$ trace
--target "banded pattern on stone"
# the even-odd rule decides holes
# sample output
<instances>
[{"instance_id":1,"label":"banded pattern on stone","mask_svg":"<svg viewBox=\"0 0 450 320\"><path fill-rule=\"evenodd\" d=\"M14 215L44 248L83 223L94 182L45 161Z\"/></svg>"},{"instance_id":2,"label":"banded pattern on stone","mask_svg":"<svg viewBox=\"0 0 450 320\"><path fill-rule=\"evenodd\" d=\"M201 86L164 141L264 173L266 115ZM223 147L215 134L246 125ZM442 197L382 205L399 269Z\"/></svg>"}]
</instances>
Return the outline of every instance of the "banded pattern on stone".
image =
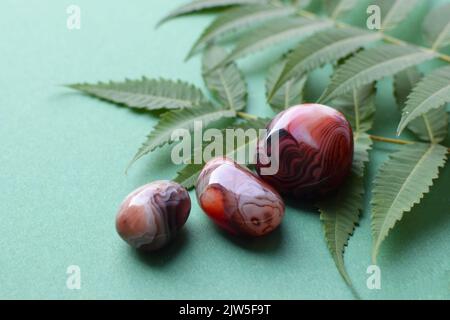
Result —
<instances>
[{"instance_id":1,"label":"banded pattern on stone","mask_svg":"<svg viewBox=\"0 0 450 320\"><path fill-rule=\"evenodd\" d=\"M177 183L169 181L156 181L139 188L127 196L121 205L116 218L116 228L121 238L133 247L146 251L150 251L158 249L164 246L171 241L185 223L189 215L191 207L191 202L187 190Z\"/></svg>"},{"instance_id":2,"label":"banded pattern on stone","mask_svg":"<svg viewBox=\"0 0 450 320\"><path fill-rule=\"evenodd\" d=\"M261 178L271 185L282 194L289 195L299 198L312 198L325 195L333 191L340 186L349 173L353 159L353 133L350 125L341 113L327 106L316 104L306 104L292 107L278 114L267 126L267 136L263 137L258 146L258 159L256 169ZM270 165L270 159L278 159L279 163L278 171L272 175L261 175L261 169ZM278 148L272 148L273 140L278 136Z\"/></svg>"},{"instance_id":3,"label":"banded pattern on stone","mask_svg":"<svg viewBox=\"0 0 450 320\"><path fill-rule=\"evenodd\" d=\"M233 161L226 158L219 157L213 159L207 163L200 174L196 186L196 191L198 202L207 215L218 225L232 234L238 235L257 236L261 236L271 232L280 224L283 217L285 208L283 200L277 192L270 186L246 168L239 165Z\"/></svg>"}]
</instances>

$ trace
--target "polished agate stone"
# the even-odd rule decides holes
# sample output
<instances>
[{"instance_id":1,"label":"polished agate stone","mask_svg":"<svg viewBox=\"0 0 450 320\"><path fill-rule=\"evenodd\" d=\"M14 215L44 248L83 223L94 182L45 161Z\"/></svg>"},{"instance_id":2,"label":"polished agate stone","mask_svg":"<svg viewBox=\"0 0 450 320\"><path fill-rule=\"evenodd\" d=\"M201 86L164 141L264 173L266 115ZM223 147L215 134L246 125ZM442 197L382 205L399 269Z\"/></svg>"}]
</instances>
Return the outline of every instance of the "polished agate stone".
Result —
<instances>
[{"instance_id":1,"label":"polished agate stone","mask_svg":"<svg viewBox=\"0 0 450 320\"><path fill-rule=\"evenodd\" d=\"M284 202L278 193L271 187L246 168L239 165L233 161L225 158L215 158L208 162L200 173L196 186L196 192L198 201L201 207L208 216L218 225L230 233L235 235L262 236L272 231L280 224L284 214Z\"/></svg>"},{"instance_id":2,"label":"polished agate stone","mask_svg":"<svg viewBox=\"0 0 450 320\"><path fill-rule=\"evenodd\" d=\"M116 218L116 229L121 238L133 247L145 251L150 251L158 249L164 246L170 242L185 223L189 215L191 207L191 203L189 195L185 188L175 182L167 181L156 181L145 185L137 189L127 196L121 205Z\"/></svg>"},{"instance_id":3,"label":"polished agate stone","mask_svg":"<svg viewBox=\"0 0 450 320\"><path fill-rule=\"evenodd\" d=\"M267 126L267 135L261 139L258 145L256 170L262 179L266 181L282 194L296 197L309 199L323 196L337 189L343 182L351 169L353 157L353 136L351 127L344 115L332 108L318 104L305 104L292 107L278 114ZM275 173L266 175L262 174L262 168L269 167L272 161L276 161L278 158L278 169ZM278 146L273 142L276 137L279 141Z\"/></svg>"}]
</instances>

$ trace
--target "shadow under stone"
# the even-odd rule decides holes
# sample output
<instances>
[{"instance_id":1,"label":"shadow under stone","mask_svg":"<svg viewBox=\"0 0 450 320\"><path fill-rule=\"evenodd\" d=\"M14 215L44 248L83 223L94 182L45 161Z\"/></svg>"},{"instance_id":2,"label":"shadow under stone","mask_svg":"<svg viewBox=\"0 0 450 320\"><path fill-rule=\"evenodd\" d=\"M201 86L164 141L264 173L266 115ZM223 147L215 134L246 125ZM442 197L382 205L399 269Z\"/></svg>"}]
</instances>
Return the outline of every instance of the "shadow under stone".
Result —
<instances>
[{"instance_id":1,"label":"shadow under stone","mask_svg":"<svg viewBox=\"0 0 450 320\"><path fill-rule=\"evenodd\" d=\"M179 231L179 233L173 241L166 246L162 248L152 252L145 252L137 250L130 248L137 260L151 267L163 267L175 261L181 250L184 250L189 240L188 231L184 228Z\"/></svg>"},{"instance_id":2,"label":"shadow under stone","mask_svg":"<svg viewBox=\"0 0 450 320\"><path fill-rule=\"evenodd\" d=\"M218 237L222 237L231 242L235 245L245 250L263 254L271 254L276 252L280 249L283 244L283 226L281 225L272 232L271 233L261 237L251 238L253 237L238 236L232 235L228 233L219 227L215 225L214 226L217 230Z\"/></svg>"}]
</instances>

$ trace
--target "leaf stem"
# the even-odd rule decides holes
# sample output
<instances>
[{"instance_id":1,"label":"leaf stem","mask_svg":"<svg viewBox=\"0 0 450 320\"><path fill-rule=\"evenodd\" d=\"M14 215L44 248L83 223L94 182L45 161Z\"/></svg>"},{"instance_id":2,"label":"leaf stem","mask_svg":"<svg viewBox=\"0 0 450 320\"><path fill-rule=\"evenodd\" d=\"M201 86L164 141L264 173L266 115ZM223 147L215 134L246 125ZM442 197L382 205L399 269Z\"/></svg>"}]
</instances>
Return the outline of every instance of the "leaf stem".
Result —
<instances>
[{"instance_id":1,"label":"leaf stem","mask_svg":"<svg viewBox=\"0 0 450 320\"><path fill-rule=\"evenodd\" d=\"M411 144L418 143L418 141L403 140L399 139L390 138L379 136L373 135L369 135L369 136L372 140L382 142L396 144L402 145L406 145ZM450 148L448 148L447 149L450 153ZM431 144L437 144L435 143L431 142L433 143Z\"/></svg>"},{"instance_id":2,"label":"leaf stem","mask_svg":"<svg viewBox=\"0 0 450 320\"><path fill-rule=\"evenodd\" d=\"M359 107L359 106L357 94L357 90L353 90L353 100L354 104L355 122L355 131L358 132L359 132L360 128Z\"/></svg>"},{"instance_id":3,"label":"leaf stem","mask_svg":"<svg viewBox=\"0 0 450 320\"><path fill-rule=\"evenodd\" d=\"M405 140L390 138L379 136L373 135L369 135L372 140L383 142L396 144L403 145L412 144L416 142L416 141Z\"/></svg>"},{"instance_id":4,"label":"leaf stem","mask_svg":"<svg viewBox=\"0 0 450 320\"><path fill-rule=\"evenodd\" d=\"M450 63L450 56L443 53L439 52L434 48L430 48L412 44L381 32L383 40L388 43L405 46L410 45L408 46L413 46L421 50L435 53L437 58L443 61ZM355 26L345 23L328 18L323 18L311 12L304 10L299 10L299 15L309 19L316 19L320 18L329 20L334 23L336 27L341 28L355 28Z\"/></svg>"},{"instance_id":5,"label":"leaf stem","mask_svg":"<svg viewBox=\"0 0 450 320\"><path fill-rule=\"evenodd\" d=\"M243 112L236 112L237 116L243 118L241 119L252 120L257 120L258 118L257 116Z\"/></svg>"},{"instance_id":6,"label":"leaf stem","mask_svg":"<svg viewBox=\"0 0 450 320\"><path fill-rule=\"evenodd\" d=\"M422 118L425 124L429 138L430 138L431 143L435 144L436 142L432 128L428 120L428 118L425 113L424 115L423 113Z\"/></svg>"},{"instance_id":7,"label":"leaf stem","mask_svg":"<svg viewBox=\"0 0 450 320\"><path fill-rule=\"evenodd\" d=\"M299 10L299 15L309 19L317 19L318 17L317 15L311 12L304 10Z\"/></svg>"},{"instance_id":8,"label":"leaf stem","mask_svg":"<svg viewBox=\"0 0 450 320\"><path fill-rule=\"evenodd\" d=\"M384 41L389 43L404 46L408 44L406 42L399 39L391 36L384 33L382 33L382 36Z\"/></svg>"}]
</instances>

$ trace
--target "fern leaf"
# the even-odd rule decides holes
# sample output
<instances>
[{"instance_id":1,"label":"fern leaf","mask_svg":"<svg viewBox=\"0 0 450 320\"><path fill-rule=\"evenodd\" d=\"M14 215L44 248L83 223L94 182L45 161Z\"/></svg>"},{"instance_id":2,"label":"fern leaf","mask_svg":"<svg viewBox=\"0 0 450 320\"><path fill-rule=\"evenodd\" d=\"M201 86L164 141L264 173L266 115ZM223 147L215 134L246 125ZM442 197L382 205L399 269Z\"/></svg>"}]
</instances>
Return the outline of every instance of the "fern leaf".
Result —
<instances>
[{"instance_id":1,"label":"fern leaf","mask_svg":"<svg viewBox=\"0 0 450 320\"><path fill-rule=\"evenodd\" d=\"M304 8L310 5L310 4L312 0L290 0L291 3L298 8ZM281 2L284 0L279 1Z\"/></svg>"},{"instance_id":2,"label":"fern leaf","mask_svg":"<svg viewBox=\"0 0 450 320\"><path fill-rule=\"evenodd\" d=\"M345 268L344 259L344 251L359 219L360 212L363 208L363 201L364 187L362 178L352 174L334 197L323 201L317 204L320 214L320 218L323 223L324 232L328 248L339 272L347 284L351 286L351 280Z\"/></svg>"},{"instance_id":3,"label":"fern leaf","mask_svg":"<svg viewBox=\"0 0 450 320\"><path fill-rule=\"evenodd\" d=\"M403 108L407 100L408 95L410 94L414 86L420 81L423 76L421 72L419 71L417 67L413 66L398 73L394 76L394 94L397 102L400 108Z\"/></svg>"},{"instance_id":4,"label":"fern leaf","mask_svg":"<svg viewBox=\"0 0 450 320\"><path fill-rule=\"evenodd\" d=\"M181 6L172 11L156 25L159 26L167 21L177 17L194 13L198 13L204 11L219 8L223 8L231 6L239 5L256 4L267 3L269 0L197 0Z\"/></svg>"},{"instance_id":5,"label":"fern leaf","mask_svg":"<svg viewBox=\"0 0 450 320\"><path fill-rule=\"evenodd\" d=\"M274 91L278 90L287 80L297 76L311 71L325 64L335 62L369 43L381 39L381 34L377 33L367 32L351 28L335 29L324 31L310 37L301 43L293 52L288 55L286 65L281 74L279 79L274 87ZM273 95L273 91L269 96Z\"/></svg>"},{"instance_id":6,"label":"fern leaf","mask_svg":"<svg viewBox=\"0 0 450 320\"><path fill-rule=\"evenodd\" d=\"M358 1L356 0L325 0L325 7L328 13L331 17L332 19L336 19L338 18L355 7Z\"/></svg>"},{"instance_id":7,"label":"fern leaf","mask_svg":"<svg viewBox=\"0 0 450 320\"><path fill-rule=\"evenodd\" d=\"M365 162L368 162L368 152L371 148L372 142L367 134L362 133L357 136L361 139L355 139L355 156L353 164L352 172L344 184L333 197L320 201L317 205L320 212L320 218L323 223L327 245L339 272L347 284L351 287L351 281L345 268L344 259L344 253L350 237L359 221L360 214L364 207L364 188L363 177Z\"/></svg>"},{"instance_id":8,"label":"fern leaf","mask_svg":"<svg viewBox=\"0 0 450 320\"><path fill-rule=\"evenodd\" d=\"M203 57L203 76L207 87L216 99L227 107L236 110L241 110L245 108L247 103L247 85L244 79L244 76L235 63L231 63L223 67L210 72L208 72L219 63L227 56L227 52L222 48L217 46L213 46L208 48Z\"/></svg>"},{"instance_id":9,"label":"fern leaf","mask_svg":"<svg viewBox=\"0 0 450 320\"><path fill-rule=\"evenodd\" d=\"M448 127L448 116L444 106L431 110L424 114L420 117L411 121L406 127L413 132L417 137L423 141L437 143L442 141L447 137ZM394 78L394 86L396 99L400 110L403 110L408 96L411 92L413 88L420 80L423 77L416 67L411 67L397 74Z\"/></svg>"},{"instance_id":10,"label":"fern leaf","mask_svg":"<svg viewBox=\"0 0 450 320\"><path fill-rule=\"evenodd\" d=\"M400 134L408 124L413 120L431 110L436 109L450 102L450 67L445 67L439 69L424 77L413 89L407 100L398 129L398 134Z\"/></svg>"},{"instance_id":11,"label":"fern leaf","mask_svg":"<svg viewBox=\"0 0 450 320\"><path fill-rule=\"evenodd\" d=\"M411 66L419 64L436 56L435 52L424 51L414 47L409 46L387 45L383 45L362 51L351 58L348 61L338 68L333 77L330 84L320 99L321 102L325 102L356 89L380 79L386 76L390 76Z\"/></svg>"},{"instance_id":12,"label":"fern leaf","mask_svg":"<svg viewBox=\"0 0 450 320\"><path fill-rule=\"evenodd\" d=\"M206 30L202 34L193 46L188 55L188 59L194 54L203 46L228 34L238 31L240 32L244 29L250 26L273 19L293 14L298 10L294 7L288 6L281 6L281 7L268 4L269 5L252 5L233 8L218 16Z\"/></svg>"},{"instance_id":13,"label":"fern leaf","mask_svg":"<svg viewBox=\"0 0 450 320\"><path fill-rule=\"evenodd\" d=\"M143 156L168 143L172 143L174 141L172 137L173 132L178 129L184 129L192 131L196 122L201 122L204 127L217 120L224 118L231 118L236 116L235 111L231 110L215 108L209 105L206 105L201 107L189 109L185 109L170 111L162 115L160 120L148 136L146 141L138 151L132 160L129 166L139 159Z\"/></svg>"},{"instance_id":14,"label":"fern leaf","mask_svg":"<svg viewBox=\"0 0 450 320\"><path fill-rule=\"evenodd\" d=\"M183 167L178 173L174 180L184 186L185 188L190 189L194 187L197 180L198 176L203 168L204 163L200 164L190 163ZM236 157L238 153L247 150L251 146L253 146L257 143L258 137L255 139L240 140L236 140L232 150L227 150L225 144L224 147L224 152L222 155L232 159ZM250 129L254 129L256 130L264 128L269 120L267 119L260 118L255 120L248 120L238 124L236 124L231 128L236 129L241 129L245 130ZM224 144L226 143L224 138ZM220 154L215 156L221 156ZM226 134L223 132L224 136Z\"/></svg>"},{"instance_id":15,"label":"fern leaf","mask_svg":"<svg viewBox=\"0 0 450 320\"><path fill-rule=\"evenodd\" d=\"M425 40L436 50L450 45L450 3L434 7L430 12L425 18L423 25L423 32Z\"/></svg>"},{"instance_id":16,"label":"fern leaf","mask_svg":"<svg viewBox=\"0 0 450 320\"><path fill-rule=\"evenodd\" d=\"M204 166L204 164L187 164L178 172L176 177L173 180L189 190L193 188L195 185L199 175Z\"/></svg>"},{"instance_id":17,"label":"fern leaf","mask_svg":"<svg viewBox=\"0 0 450 320\"><path fill-rule=\"evenodd\" d=\"M390 155L388 160L383 164L375 178L374 183L372 204L372 229L373 241L372 260L376 264L376 258L381 244L397 221L401 220L404 212L410 211L415 204L419 203L432 184L434 179L438 177L439 168L443 166L446 159L447 149L441 145L433 144L430 145L417 143L412 145L405 145L401 150Z\"/></svg>"},{"instance_id":18,"label":"fern leaf","mask_svg":"<svg viewBox=\"0 0 450 320\"><path fill-rule=\"evenodd\" d=\"M269 70L268 75L266 81L266 94L268 102L274 111L277 113L290 107L294 105L299 104L303 101L303 90L307 79L307 75L303 75L298 78L296 77L290 79L281 87L275 92L270 99L269 96L273 90L274 87L286 65L286 61L282 59L282 61L276 64Z\"/></svg>"},{"instance_id":19,"label":"fern leaf","mask_svg":"<svg viewBox=\"0 0 450 320\"><path fill-rule=\"evenodd\" d=\"M282 18L284 19L275 21L262 25L258 29L250 31L237 42L235 48L221 64L222 65L226 64L232 61L284 41L299 38L306 35L317 32L323 29L331 27L333 25L331 21L321 20L310 20L302 18Z\"/></svg>"},{"instance_id":20,"label":"fern leaf","mask_svg":"<svg viewBox=\"0 0 450 320\"><path fill-rule=\"evenodd\" d=\"M187 108L195 106L200 104L204 101L204 97L200 89L188 83L180 81L175 82L170 80L162 79L150 79L143 77L142 79L136 80L131 80L127 79L123 82L115 82L88 84L90 83L74 84L68 85L68 87L110 102L127 106L131 108L145 109L150 110Z\"/></svg>"},{"instance_id":21,"label":"fern leaf","mask_svg":"<svg viewBox=\"0 0 450 320\"><path fill-rule=\"evenodd\" d=\"M372 141L370 137L367 133L363 132L354 132L354 156L352 169L353 173L361 177L365 177L364 176L365 163L369 162L369 152L372 147Z\"/></svg>"},{"instance_id":22,"label":"fern leaf","mask_svg":"<svg viewBox=\"0 0 450 320\"><path fill-rule=\"evenodd\" d=\"M369 160L369 151L372 146L372 141L366 132L371 128L375 109L374 102L374 87L370 85L364 87L360 90L356 90L351 94L340 98L334 101L332 106L344 113L351 123L354 130L354 141L355 149L351 175L347 179L342 188L340 188L335 196L321 201L317 204L320 212L320 218L323 223L327 245L339 272L347 284L351 287L351 280L345 268L344 259L345 248L359 220L360 214L364 207L364 193L365 193L363 180L364 176L365 165Z\"/></svg>"},{"instance_id":23,"label":"fern leaf","mask_svg":"<svg viewBox=\"0 0 450 320\"><path fill-rule=\"evenodd\" d=\"M376 0L375 4L379 5L381 9L382 22L381 29L384 30L389 30L395 28L399 23L403 21L414 8L417 4L419 0Z\"/></svg>"},{"instance_id":24,"label":"fern leaf","mask_svg":"<svg viewBox=\"0 0 450 320\"><path fill-rule=\"evenodd\" d=\"M338 110L344 114L351 125L355 134L362 132L366 132L372 128L375 110L375 87L371 84L365 86L358 90L355 90L339 97L330 102L330 106Z\"/></svg>"}]
</instances>

